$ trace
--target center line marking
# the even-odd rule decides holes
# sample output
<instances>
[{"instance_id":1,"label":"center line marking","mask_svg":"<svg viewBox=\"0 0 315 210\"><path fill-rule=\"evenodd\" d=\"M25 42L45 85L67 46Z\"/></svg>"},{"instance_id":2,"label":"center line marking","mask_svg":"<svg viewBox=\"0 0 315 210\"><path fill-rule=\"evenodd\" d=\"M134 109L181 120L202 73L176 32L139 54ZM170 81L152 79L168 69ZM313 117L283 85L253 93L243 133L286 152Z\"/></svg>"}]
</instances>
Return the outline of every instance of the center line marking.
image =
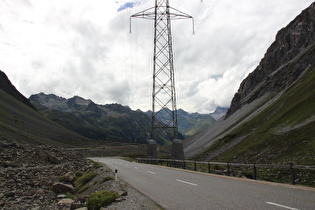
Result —
<instances>
[{"instance_id":1,"label":"center line marking","mask_svg":"<svg viewBox=\"0 0 315 210\"><path fill-rule=\"evenodd\" d=\"M149 173L155 175L157 173L150 171L146 171Z\"/></svg>"},{"instance_id":2,"label":"center line marking","mask_svg":"<svg viewBox=\"0 0 315 210\"><path fill-rule=\"evenodd\" d=\"M138 167L134 167L136 169L140 169Z\"/></svg>"},{"instance_id":3,"label":"center line marking","mask_svg":"<svg viewBox=\"0 0 315 210\"><path fill-rule=\"evenodd\" d=\"M292 210L298 210L298 209L287 206L286 206L279 204L271 202L265 202L268 204L280 207Z\"/></svg>"},{"instance_id":4,"label":"center line marking","mask_svg":"<svg viewBox=\"0 0 315 210\"><path fill-rule=\"evenodd\" d=\"M197 184L185 181L178 179L176 179L176 181L187 184L194 186L199 186Z\"/></svg>"}]
</instances>

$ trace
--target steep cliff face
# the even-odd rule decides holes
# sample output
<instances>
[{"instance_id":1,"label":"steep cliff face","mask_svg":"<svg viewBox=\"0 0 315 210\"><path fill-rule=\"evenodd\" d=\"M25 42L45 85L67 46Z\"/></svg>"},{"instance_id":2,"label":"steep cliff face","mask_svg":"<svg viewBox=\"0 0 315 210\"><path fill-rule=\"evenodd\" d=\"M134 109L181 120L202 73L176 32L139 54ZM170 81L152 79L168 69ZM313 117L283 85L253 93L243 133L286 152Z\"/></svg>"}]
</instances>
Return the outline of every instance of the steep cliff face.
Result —
<instances>
[{"instance_id":1,"label":"steep cliff face","mask_svg":"<svg viewBox=\"0 0 315 210\"><path fill-rule=\"evenodd\" d=\"M314 40L315 42L315 1L310 7L306 9L299 15L287 26L279 31L274 42L268 49L264 57L257 68L244 79L237 92L232 100L230 108L227 114L227 117L243 106L266 94L266 93L274 91L279 92L286 88L299 78L304 71L310 66L310 61L315 59Z\"/></svg>"}]
</instances>

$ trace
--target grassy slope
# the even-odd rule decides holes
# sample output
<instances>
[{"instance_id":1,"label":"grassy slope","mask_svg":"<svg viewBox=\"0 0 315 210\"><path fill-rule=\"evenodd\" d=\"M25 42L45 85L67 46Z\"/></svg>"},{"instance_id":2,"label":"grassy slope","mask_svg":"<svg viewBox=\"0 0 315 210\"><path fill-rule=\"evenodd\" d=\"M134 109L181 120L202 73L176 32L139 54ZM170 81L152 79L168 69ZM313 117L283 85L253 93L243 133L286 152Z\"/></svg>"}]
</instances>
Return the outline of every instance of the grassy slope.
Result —
<instances>
[{"instance_id":1,"label":"grassy slope","mask_svg":"<svg viewBox=\"0 0 315 210\"><path fill-rule=\"evenodd\" d=\"M208 118L194 119L184 120L180 118L178 119L179 127L180 132L184 134L186 136L192 136L197 133L213 124L215 122L213 119L212 121L210 117Z\"/></svg>"},{"instance_id":2,"label":"grassy slope","mask_svg":"<svg viewBox=\"0 0 315 210\"><path fill-rule=\"evenodd\" d=\"M7 93L0 89L0 140L25 143L48 144L58 146L65 146L70 144L74 146L87 144L93 142L61 127L44 117L39 113L17 100Z\"/></svg>"},{"instance_id":3,"label":"grassy slope","mask_svg":"<svg viewBox=\"0 0 315 210\"><path fill-rule=\"evenodd\" d=\"M215 159L217 160L235 162L280 163L287 163L291 161L300 164L315 164L315 140L314 136L315 130L315 121L308 122L315 114L315 66L313 66L301 79L290 88L275 102L257 116L230 132L230 134L219 140L206 151L197 157L199 159L207 159L207 155L239 138L245 137L243 141L232 148L219 155Z\"/></svg>"}]
</instances>

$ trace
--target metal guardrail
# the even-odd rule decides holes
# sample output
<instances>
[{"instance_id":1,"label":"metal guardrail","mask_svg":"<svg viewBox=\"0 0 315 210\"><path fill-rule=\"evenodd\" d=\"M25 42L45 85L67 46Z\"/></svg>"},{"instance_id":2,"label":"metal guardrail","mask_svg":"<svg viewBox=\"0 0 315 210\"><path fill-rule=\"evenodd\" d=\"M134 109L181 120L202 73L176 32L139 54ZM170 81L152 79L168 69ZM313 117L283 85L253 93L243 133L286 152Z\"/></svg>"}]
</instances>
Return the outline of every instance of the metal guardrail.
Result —
<instances>
[{"instance_id":1,"label":"metal guardrail","mask_svg":"<svg viewBox=\"0 0 315 210\"><path fill-rule=\"evenodd\" d=\"M200 161L186 160L164 159L142 158L136 158L137 162L142 163L153 164L162 165L166 164L166 166L171 167L175 167L189 170L187 166L188 164L193 165L193 170L197 172L197 167L201 165L207 165L208 171L206 172L210 173L215 169L211 169L211 165L218 165L227 167L225 172L228 177L232 173L231 168L232 167L246 167L253 168L253 179L257 180L257 168L268 168L289 169L290 173L291 180L291 184L294 185L296 184L296 174L294 169L311 170L315 170L315 166L313 165L296 165L292 163L288 164L289 165L273 164L256 164L236 163L214 162Z\"/></svg>"}]
</instances>

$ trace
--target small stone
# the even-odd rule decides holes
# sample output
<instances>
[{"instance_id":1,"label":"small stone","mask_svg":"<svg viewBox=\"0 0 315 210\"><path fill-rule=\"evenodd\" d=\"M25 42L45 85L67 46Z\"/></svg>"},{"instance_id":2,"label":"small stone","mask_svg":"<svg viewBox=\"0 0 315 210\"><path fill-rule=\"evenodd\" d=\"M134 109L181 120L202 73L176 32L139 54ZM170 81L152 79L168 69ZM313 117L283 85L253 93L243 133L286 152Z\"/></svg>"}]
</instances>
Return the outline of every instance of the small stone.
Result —
<instances>
[{"instance_id":1,"label":"small stone","mask_svg":"<svg viewBox=\"0 0 315 210\"><path fill-rule=\"evenodd\" d=\"M67 198L67 195L61 194L57 196L58 199L63 198Z\"/></svg>"},{"instance_id":2,"label":"small stone","mask_svg":"<svg viewBox=\"0 0 315 210\"><path fill-rule=\"evenodd\" d=\"M123 191L119 192L119 195L122 196L127 196L128 192L127 194L127 191Z\"/></svg>"},{"instance_id":3,"label":"small stone","mask_svg":"<svg viewBox=\"0 0 315 210\"><path fill-rule=\"evenodd\" d=\"M74 200L67 198L63 199L58 202L58 205L63 204L70 204L70 206L73 202L74 204Z\"/></svg>"},{"instance_id":4,"label":"small stone","mask_svg":"<svg viewBox=\"0 0 315 210\"><path fill-rule=\"evenodd\" d=\"M116 199L115 198L115 202L121 202L125 200L124 198L120 197Z\"/></svg>"},{"instance_id":5,"label":"small stone","mask_svg":"<svg viewBox=\"0 0 315 210\"><path fill-rule=\"evenodd\" d=\"M12 191L10 192L5 193L5 196L8 197L14 197L15 196L15 192Z\"/></svg>"},{"instance_id":6,"label":"small stone","mask_svg":"<svg viewBox=\"0 0 315 210\"><path fill-rule=\"evenodd\" d=\"M75 176L75 174L73 172L69 172L65 174L64 177L65 181L72 182L74 180Z\"/></svg>"}]
</instances>

